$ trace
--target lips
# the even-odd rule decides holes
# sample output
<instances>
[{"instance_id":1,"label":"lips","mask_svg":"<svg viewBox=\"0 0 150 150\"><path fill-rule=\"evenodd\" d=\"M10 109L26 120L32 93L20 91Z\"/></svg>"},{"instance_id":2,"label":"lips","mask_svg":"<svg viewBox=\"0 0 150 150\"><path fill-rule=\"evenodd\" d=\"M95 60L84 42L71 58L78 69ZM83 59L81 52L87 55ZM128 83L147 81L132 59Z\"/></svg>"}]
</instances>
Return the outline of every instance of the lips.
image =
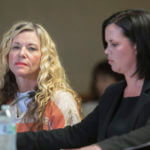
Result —
<instances>
[{"instance_id":1,"label":"lips","mask_svg":"<svg viewBox=\"0 0 150 150\"><path fill-rule=\"evenodd\" d=\"M16 62L15 65L20 66L26 66L28 65L22 62Z\"/></svg>"},{"instance_id":2,"label":"lips","mask_svg":"<svg viewBox=\"0 0 150 150\"><path fill-rule=\"evenodd\" d=\"M109 58L108 59L108 64L112 65L111 64L113 63L113 60Z\"/></svg>"}]
</instances>

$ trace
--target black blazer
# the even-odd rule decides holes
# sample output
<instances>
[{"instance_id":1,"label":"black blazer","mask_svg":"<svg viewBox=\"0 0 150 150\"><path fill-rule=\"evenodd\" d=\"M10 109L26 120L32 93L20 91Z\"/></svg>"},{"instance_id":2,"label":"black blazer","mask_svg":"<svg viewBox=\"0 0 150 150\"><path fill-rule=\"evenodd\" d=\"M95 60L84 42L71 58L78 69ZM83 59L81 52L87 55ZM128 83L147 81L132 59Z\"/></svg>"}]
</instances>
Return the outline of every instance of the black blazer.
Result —
<instances>
[{"instance_id":1,"label":"black blazer","mask_svg":"<svg viewBox=\"0 0 150 150\"><path fill-rule=\"evenodd\" d=\"M79 147L95 143L97 144L105 150L121 150L127 147L137 145L146 142L150 139L150 132L148 136L142 133L148 132L150 126L150 120L148 123L147 121L150 115L150 81L145 81L143 87L139 100L133 113L131 114L133 119L129 128L129 132L120 136L116 136L108 139L106 137L107 130L113 115L119 103L123 93L123 91L126 85L125 81L118 83L113 85L108 88L102 97L99 104L91 114L90 114L78 124L71 127L69 126L63 129L59 129L50 131L40 131L36 133L32 132L22 133L17 134L17 146L18 150L26 150L24 149L33 150L39 149L47 150L51 149L53 150L63 148L68 148Z\"/></svg>"},{"instance_id":2,"label":"black blazer","mask_svg":"<svg viewBox=\"0 0 150 150\"><path fill-rule=\"evenodd\" d=\"M131 147L124 150L150 150L150 142L146 143L135 147Z\"/></svg>"}]
</instances>

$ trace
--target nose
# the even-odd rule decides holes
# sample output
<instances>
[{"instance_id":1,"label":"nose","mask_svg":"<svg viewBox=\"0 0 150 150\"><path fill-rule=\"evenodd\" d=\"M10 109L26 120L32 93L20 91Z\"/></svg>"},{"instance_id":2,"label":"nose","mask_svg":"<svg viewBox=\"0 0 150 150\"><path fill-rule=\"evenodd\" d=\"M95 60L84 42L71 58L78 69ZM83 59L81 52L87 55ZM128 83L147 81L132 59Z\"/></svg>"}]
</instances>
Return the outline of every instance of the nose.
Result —
<instances>
[{"instance_id":1,"label":"nose","mask_svg":"<svg viewBox=\"0 0 150 150\"><path fill-rule=\"evenodd\" d=\"M107 45L107 47L105 49L104 53L107 55L112 54L113 50L113 49L111 45Z\"/></svg>"},{"instance_id":2,"label":"nose","mask_svg":"<svg viewBox=\"0 0 150 150\"><path fill-rule=\"evenodd\" d=\"M104 53L107 55L108 55L110 51L108 47L108 45L105 49Z\"/></svg>"},{"instance_id":3,"label":"nose","mask_svg":"<svg viewBox=\"0 0 150 150\"><path fill-rule=\"evenodd\" d=\"M26 57L27 51L25 47L26 46L22 46L20 50L20 54L19 52L20 57Z\"/></svg>"}]
</instances>

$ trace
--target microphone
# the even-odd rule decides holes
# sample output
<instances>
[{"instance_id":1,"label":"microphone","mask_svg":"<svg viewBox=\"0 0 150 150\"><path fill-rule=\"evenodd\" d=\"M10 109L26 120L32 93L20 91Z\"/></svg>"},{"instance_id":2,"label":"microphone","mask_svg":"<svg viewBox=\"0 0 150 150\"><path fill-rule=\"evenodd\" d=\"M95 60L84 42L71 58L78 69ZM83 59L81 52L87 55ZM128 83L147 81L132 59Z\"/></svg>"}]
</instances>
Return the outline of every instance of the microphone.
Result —
<instances>
[{"instance_id":1,"label":"microphone","mask_svg":"<svg viewBox=\"0 0 150 150\"><path fill-rule=\"evenodd\" d=\"M16 99L16 100L13 101L8 105L13 106L14 105L23 99L27 97L29 98L33 98L35 95L35 91L31 91L33 92L30 92L26 95Z\"/></svg>"},{"instance_id":2,"label":"microphone","mask_svg":"<svg viewBox=\"0 0 150 150\"><path fill-rule=\"evenodd\" d=\"M31 91L33 92L30 92L26 95L16 99L9 104L3 105L1 106L0 115L4 115L6 112L7 116L11 117L11 113L6 109L8 109L19 102L20 101L25 98L33 98L35 95L35 91ZM5 109L5 113L4 111Z\"/></svg>"}]
</instances>

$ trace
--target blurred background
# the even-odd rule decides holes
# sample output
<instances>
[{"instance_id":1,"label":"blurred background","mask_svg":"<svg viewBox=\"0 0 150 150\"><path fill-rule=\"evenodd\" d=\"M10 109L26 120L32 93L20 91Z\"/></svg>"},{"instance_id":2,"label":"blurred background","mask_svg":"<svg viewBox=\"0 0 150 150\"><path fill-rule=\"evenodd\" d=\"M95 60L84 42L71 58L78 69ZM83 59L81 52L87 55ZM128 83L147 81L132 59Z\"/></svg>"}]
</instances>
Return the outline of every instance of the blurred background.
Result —
<instances>
[{"instance_id":1,"label":"blurred background","mask_svg":"<svg viewBox=\"0 0 150 150\"><path fill-rule=\"evenodd\" d=\"M42 24L47 30L56 44L57 49L62 63L66 71L69 80L71 85L76 91L82 95L86 95L89 91L91 79L92 71L96 63L104 59L105 58L104 51L101 40L101 25L104 19L109 16L113 13L120 10L130 8L138 8L145 9L150 11L150 0L88 0L0 0L0 40L3 34L10 28L10 26L18 21L23 20L32 21L36 23Z\"/></svg>"}]
</instances>

